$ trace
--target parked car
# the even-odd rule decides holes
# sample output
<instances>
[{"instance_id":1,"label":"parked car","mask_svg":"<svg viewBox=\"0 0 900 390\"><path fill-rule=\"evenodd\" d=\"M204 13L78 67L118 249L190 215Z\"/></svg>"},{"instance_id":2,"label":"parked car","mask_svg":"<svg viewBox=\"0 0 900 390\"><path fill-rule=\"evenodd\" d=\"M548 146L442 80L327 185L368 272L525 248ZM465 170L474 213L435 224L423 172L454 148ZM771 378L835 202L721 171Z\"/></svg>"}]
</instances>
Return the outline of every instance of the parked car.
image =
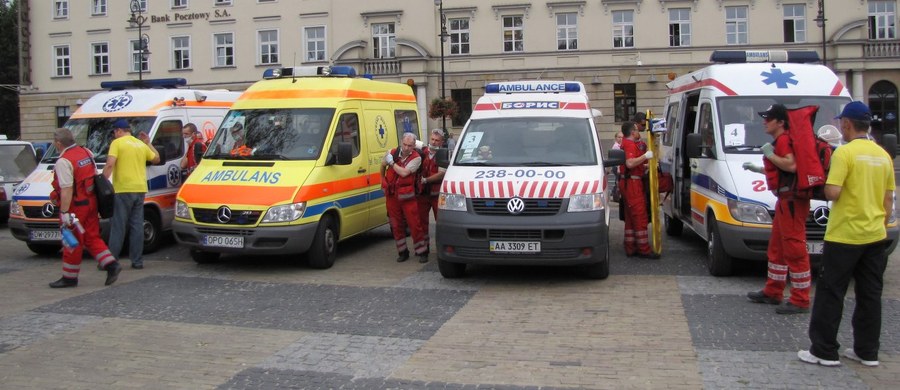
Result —
<instances>
[{"instance_id":1,"label":"parked car","mask_svg":"<svg viewBox=\"0 0 900 390\"><path fill-rule=\"evenodd\" d=\"M7 223L9 216L9 208L14 189L37 167L37 161L34 147L30 142L20 141L16 141L0 140L0 185L0 223Z\"/></svg>"}]
</instances>

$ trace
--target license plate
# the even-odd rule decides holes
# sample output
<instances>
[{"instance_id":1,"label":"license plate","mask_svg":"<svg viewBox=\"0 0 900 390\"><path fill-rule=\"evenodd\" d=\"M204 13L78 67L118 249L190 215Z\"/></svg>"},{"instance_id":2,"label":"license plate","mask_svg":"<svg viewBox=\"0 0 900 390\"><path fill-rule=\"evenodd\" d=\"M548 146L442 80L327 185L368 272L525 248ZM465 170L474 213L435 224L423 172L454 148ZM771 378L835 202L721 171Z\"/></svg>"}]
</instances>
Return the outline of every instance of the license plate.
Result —
<instances>
[{"instance_id":1,"label":"license plate","mask_svg":"<svg viewBox=\"0 0 900 390\"><path fill-rule=\"evenodd\" d=\"M207 235L202 237L201 241L201 245L211 247L241 248L243 248L244 244L244 237L240 236L229 236L211 235Z\"/></svg>"},{"instance_id":2,"label":"license plate","mask_svg":"<svg viewBox=\"0 0 900 390\"><path fill-rule=\"evenodd\" d=\"M822 242L807 242L807 250L809 254L816 254L814 255L822 254L823 250L823 247L824 243Z\"/></svg>"},{"instance_id":3,"label":"license plate","mask_svg":"<svg viewBox=\"0 0 900 390\"><path fill-rule=\"evenodd\" d=\"M527 242L505 241L490 241L490 252L501 253L539 253L541 249L541 242Z\"/></svg>"},{"instance_id":4,"label":"license plate","mask_svg":"<svg viewBox=\"0 0 900 390\"><path fill-rule=\"evenodd\" d=\"M61 241L61 232L58 230L32 230L30 233L30 240L35 241Z\"/></svg>"}]
</instances>

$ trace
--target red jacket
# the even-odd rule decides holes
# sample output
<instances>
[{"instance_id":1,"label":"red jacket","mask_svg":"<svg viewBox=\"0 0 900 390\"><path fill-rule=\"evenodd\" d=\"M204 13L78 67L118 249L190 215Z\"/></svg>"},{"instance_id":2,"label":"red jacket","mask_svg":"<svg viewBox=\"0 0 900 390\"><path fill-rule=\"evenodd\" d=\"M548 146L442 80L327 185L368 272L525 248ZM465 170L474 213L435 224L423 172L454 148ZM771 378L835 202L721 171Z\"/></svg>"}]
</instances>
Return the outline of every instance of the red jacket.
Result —
<instances>
[{"instance_id":1,"label":"red jacket","mask_svg":"<svg viewBox=\"0 0 900 390\"><path fill-rule=\"evenodd\" d=\"M387 195L397 195L399 199L404 200L409 199L415 196L416 175L412 174L402 177L394 171L392 167L388 166L385 173L383 186ZM390 153L395 156L394 160L396 164L404 168L408 163L416 158L421 158L419 154L414 149L405 159L401 159L395 147Z\"/></svg>"},{"instance_id":2,"label":"red jacket","mask_svg":"<svg viewBox=\"0 0 900 390\"><path fill-rule=\"evenodd\" d=\"M66 149L59 158L69 161L73 167L73 195L71 207L78 206L86 206L90 204L91 199L96 199L93 190L93 181L96 174L96 169L92 157L89 150L80 146L74 146ZM52 184L56 203L59 204L60 185L54 172L54 177Z\"/></svg>"}]
</instances>

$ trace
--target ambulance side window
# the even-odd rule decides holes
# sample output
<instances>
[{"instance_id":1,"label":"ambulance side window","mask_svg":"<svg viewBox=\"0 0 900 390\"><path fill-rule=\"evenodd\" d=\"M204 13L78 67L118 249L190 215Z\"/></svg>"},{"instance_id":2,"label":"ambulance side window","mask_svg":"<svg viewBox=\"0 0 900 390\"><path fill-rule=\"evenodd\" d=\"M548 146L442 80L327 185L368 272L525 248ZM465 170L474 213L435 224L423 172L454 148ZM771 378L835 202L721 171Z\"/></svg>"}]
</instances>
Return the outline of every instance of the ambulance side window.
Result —
<instances>
[{"instance_id":1,"label":"ambulance side window","mask_svg":"<svg viewBox=\"0 0 900 390\"><path fill-rule=\"evenodd\" d=\"M679 129L678 114L678 110L680 106L677 102L673 104L669 105L667 114L666 119L666 126L668 130L663 136L662 143L665 145L670 146L673 144L675 129Z\"/></svg>"},{"instance_id":2,"label":"ambulance side window","mask_svg":"<svg viewBox=\"0 0 900 390\"><path fill-rule=\"evenodd\" d=\"M359 123L358 117L356 113L347 113L341 115L337 124L330 149L330 153L337 153L338 144L341 142L347 142L351 144L354 158L360 154Z\"/></svg>"},{"instance_id":3,"label":"ambulance side window","mask_svg":"<svg viewBox=\"0 0 900 390\"><path fill-rule=\"evenodd\" d=\"M160 123L152 143L159 153L162 161L169 161L179 159L184 155L184 140L182 134L182 122L179 120L167 120Z\"/></svg>"},{"instance_id":4,"label":"ambulance side window","mask_svg":"<svg viewBox=\"0 0 900 390\"><path fill-rule=\"evenodd\" d=\"M702 138L702 156L704 157L715 158L715 149L714 130L711 106L709 103L703 103L700 108L699 132Z\"/></svg>"},{"instance_id":5,"label":"ambulance side window","mask_svg":"<svg viewBox=\"0 0 900 390\"><path fill-rule=\"evenodd\" d=\"M416 112L413 110L396 110L395 113L396 127L398 135L398 140L402 138L403 133L410 132L414 133L417 137L417 139L421 138Z\"/></svg>"}]
</instances>

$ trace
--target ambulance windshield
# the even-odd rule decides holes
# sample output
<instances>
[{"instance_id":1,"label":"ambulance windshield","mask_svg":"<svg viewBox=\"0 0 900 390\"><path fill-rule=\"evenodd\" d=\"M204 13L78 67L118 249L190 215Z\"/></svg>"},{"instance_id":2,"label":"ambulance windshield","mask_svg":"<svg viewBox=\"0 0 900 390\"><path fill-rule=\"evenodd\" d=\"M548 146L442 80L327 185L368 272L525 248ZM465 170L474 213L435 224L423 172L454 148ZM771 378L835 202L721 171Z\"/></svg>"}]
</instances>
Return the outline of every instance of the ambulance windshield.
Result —
<instances>
[{"instance_id":1,"label":"ambulance windshield","mask_svg":"<svg viewBox=\"0 0 900 390\"><path fill-rule=\"evenodd\" d=\"M848 97L832 96L734 96L717 98L718 114L721 142L725 153L757 154L761 153L759 146L772 141L771 136L765 133L765 125L758 112L766 111L772 104L779 103L783 104L789 109L813 105L820 106L815 120L814 129L818 129L822 126L828 124L839 126L838 120L832 119L841 112L841 108L850 101ZM704 134L704 145L713 145L712 141L705 138L712 136L712 132L704 131L712 128L711 120L706 118L702 109L699 120L699 133Z\"/></svg>"},{"instance_id":2,"label":"ambulance windshield","mask_svg":"<svg viewBox=\"0 0 900 390\"><path fill-rule=\"evenodd\" d=\"M105 162L110 144L115 138L113 124L117 119L124 119L129 122L133 135L137 136L142 131L150 135L156 117L106 117L104 118L83 118L69 119L63 126L72 132L76 144L85 146L93 153L97 162ZM59 151L51 144L42 159L42 163L54 164L61 155Z\"/></svg>"},{"instance_id":3,"label":"ambulance windshield","mask_svg":"<svg viewBox=\"0 0 900 390\"><path fill-rule=\"evenodd\" d=\"M289 109L255 109L233 110L229 112L203 158L218 159L283 160L318 160L335 111L333 108L291 108Z\"/></svg>"},{"instance_id":4,"label":"ambulance windshield","mask_svg":"<svg viewBox=\"0 0 900 390\"><path fill-rule=\"evenodd\" d=\"M588 118L539 117L515 118L493 118L472 120L460 141L460 145L456 154L455 165L490 166L540 166L597 165L595 142Z\"/></svg>"}]
</instances>

